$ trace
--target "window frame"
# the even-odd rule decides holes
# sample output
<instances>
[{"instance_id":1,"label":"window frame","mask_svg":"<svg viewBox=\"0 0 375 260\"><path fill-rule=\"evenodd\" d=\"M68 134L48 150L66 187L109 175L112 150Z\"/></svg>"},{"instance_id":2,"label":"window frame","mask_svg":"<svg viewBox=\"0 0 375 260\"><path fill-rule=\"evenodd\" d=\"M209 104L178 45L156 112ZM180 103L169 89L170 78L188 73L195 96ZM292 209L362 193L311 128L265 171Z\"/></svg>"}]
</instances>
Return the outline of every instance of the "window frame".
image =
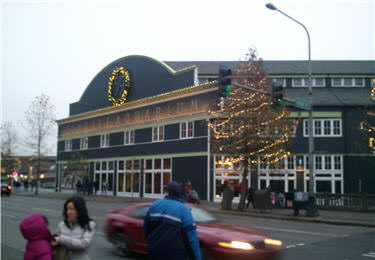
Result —
<instances>
[{"instance_id":1,"label":"window frame","mask_svg":"<svg viewBox=\"0 0 375 260\"><path fill-rule=\"evenodd\" d=\"M131 145L135 143L135 136L134 129L130 130L128 130L124 131L124 145Z\"/></svg>"},{"instance_id":2,"label":"window frame","mask_svg":"<svg viewBox=\"0 0 375 260\"><path fill-rule=\"evenodd\" d=\"M184 122L181 122L180 125L180 139L189 139L194 137L194 130L195 126L194 125L194 121L188 121ZM191 129L190 127L191 124Z\"/></svg>"},{"instance_id":3,"label":"window frame","mask_svg":"<svg viewBox=\"0 0 375 260\"><path fill-rule=\"evenodd\" d=\"M343 128L342 123L342 119L340 118L323 118L319 119L315 118L317 119L313 119L313 136L316 137L342 137L342 132ZM308 124L308 119L304 119L303 122L303 137L309 137ZM327 134L325 122L329 121L329 134ZM339 127L337 127L335 123L339 122ZM316 128L319 127L319 129Z\"/></svg>"},{"instance_id":4,"label":"window frame","mask_svg":"<svg viewBox=\"0 0 375 260\"><path fill-rule=\"evenodd\" d=\"M109 133L104 133L106 134L101 134L100 137L100 146L101 148L105 147L109 147L110 145L110 137Z\"/></svg>"},{"instance_id":5,"label":"window frame","mask_svg":"<svg viewBox=\"0 0 375 260\"><path fill-rule=\"evenodd\" d=\"M64 151L69 152L67 151L72 151L72 139L66 139L64 143Z\"/></svg>"},{"instance_id":6,"label":"window frame","mask_svg":"<svg viewBox=\"0 0 375 260\"><path fill-rule=\"evenodd\" d=\"M80 140L80 150L87 150L88 148L88 137L81 137Z\"/></svg>"},{"instance_id":7,"label":"window frame","mask_svg":"<svg viewBox=\"0 0 375 260\"><path fill-rule=\"evenodd\" d=\"M160 126L156 126L152 127L152 142L159 142L164 141L165 138L164 134L165 132L164 125Z\"/></svg>"}]
</instances>

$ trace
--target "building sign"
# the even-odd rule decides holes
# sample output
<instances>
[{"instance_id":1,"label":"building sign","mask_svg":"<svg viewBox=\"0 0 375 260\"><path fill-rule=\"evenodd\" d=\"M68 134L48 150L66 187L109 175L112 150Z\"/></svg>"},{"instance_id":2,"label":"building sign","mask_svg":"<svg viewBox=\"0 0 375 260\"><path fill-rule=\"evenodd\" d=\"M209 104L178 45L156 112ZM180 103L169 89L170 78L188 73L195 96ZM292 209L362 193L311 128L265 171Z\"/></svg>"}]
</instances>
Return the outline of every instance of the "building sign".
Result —
<instances>
[{"instance_id":1,"label":"building sign","mask_svg":"<svg viewBox=\"0 0 375 260\"><path fill-rule=\"evenodd\" d=\"M132 125L156 123L166 120L172 120L178 118L206 114L210 106L209 97L205 95L201 95L195 97L176 100L143 107L135 109L130 109L125 111L121 111L110 115L103 115L92 118L84 119L78 122L73 122L59 125L59 138L64 138L79 135L83 135L93 133L100 131L109 131L132 126Z\"/></svg>"},{"instance_id":2,"label":"building sign","mask_svg":"<svg viewBox=\"0 0 375 260\"><path fill-rule=\"evenodd\" d=\"M108 86L108 100L113 103L114 106L119 106L125 103L129 89L130 89L131 85L130 75L128 70L123 67L119 67L114 70L113 70L112 74L109 79Z\"/></svg>"}]
</instances>

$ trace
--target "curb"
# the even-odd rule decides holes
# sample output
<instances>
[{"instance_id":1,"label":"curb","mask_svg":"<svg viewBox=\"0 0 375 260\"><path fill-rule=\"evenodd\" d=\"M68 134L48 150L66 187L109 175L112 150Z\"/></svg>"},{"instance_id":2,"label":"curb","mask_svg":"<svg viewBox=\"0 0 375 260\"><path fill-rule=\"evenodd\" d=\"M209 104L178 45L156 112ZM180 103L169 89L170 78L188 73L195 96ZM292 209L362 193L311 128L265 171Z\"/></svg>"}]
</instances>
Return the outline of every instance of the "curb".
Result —
<instances>
[{"instance_id":1,"label":"curb","mask_svg":"<svg viewBox=\"0 0 375 260\"><path fill-rule=\"evenodd\" d=\"M256 213L246 212L242 212L238 211L234 212L230 210L214 209L205 209L208 211L212 213L217 213L231 215L241 215L254 217L259 218L276 219L280 220L293 221L304 222L317 223L334 225L351 226L355 226L368 227L375 228L375 224L371 223L360 222L344 221L341 220L339 221L330 220L318 218L298 217L290 216L272 215L268 214Z\"/></svg>"},{"instance_id":2,"label":"curb","mask_svg":"<svg viewBox=\"0 0 375 260\"><path fill-rule=\"evenodd\" d=\"M317 223L327 224L334 225L351 226L355 226L368 227L375 228L375 223L358 222L352 221L334 220L330 220L319 218L311 218L299 216L272 215L268 213L260 213L241 211L234 210L214 209L203 206L207 203L201 203L201 207L212 213L215 213L231 215L236 215L249 216L259 218L274 219L290 221ZM100 196L84 196L85 200L88 201L107 202L109 201L115 203L138 202L151 202L156 199L144 198L115 197L111 196ZM26 193L14 193L13 196L22 196L48 198L60 199L64 200L76 194L73 193L63 193L51 192L49 193L40 193L36 195L32 193L24 194Z\"/></svg>"}]
</instances>

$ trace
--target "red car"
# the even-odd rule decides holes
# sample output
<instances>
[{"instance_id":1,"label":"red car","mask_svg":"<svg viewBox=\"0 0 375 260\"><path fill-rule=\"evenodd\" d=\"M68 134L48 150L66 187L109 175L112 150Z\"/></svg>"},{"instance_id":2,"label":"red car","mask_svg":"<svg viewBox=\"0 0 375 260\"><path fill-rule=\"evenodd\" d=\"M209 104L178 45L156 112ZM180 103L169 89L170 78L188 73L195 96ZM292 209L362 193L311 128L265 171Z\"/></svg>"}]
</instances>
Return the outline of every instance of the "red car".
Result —
<instances>
[{"instance_id":1,"label":"red car","mask_svg":"<svg viewBox=\"0 0 375 260\"><path fill-rule=\"evenodd\" d=\"M195 206L188 204L191 209L192 214L197 226L198 234L202 252L202 259L234 259L238 260L245 259L255 259L259 260L266 259L277 259L280 253L282 244L281 241L270 238L263 234L250 228L237 226L225 223L219 222L208 212ZM124 256L128 256L133 252L147 254L147 244L143 229L143 221L147 211L151 203L140 203L125 209L118 209L111 212L107 215L105 231L109 241L114 244L118 252Z\"/></svg>"}]
</instances>

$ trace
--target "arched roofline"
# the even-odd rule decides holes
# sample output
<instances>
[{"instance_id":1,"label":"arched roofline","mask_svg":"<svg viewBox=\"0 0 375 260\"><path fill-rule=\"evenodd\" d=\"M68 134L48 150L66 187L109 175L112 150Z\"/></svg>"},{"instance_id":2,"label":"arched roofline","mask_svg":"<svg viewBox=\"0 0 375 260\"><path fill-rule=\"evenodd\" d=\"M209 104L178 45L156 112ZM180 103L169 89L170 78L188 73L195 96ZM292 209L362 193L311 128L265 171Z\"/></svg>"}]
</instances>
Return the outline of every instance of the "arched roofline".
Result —
<instances>
[{"instance_id":1,"label":"arched roofline","mask_svg":"<svg viewBox=\"0 0 375 260\"><path fill-rule=\"evenodd\" d=\"M185 72L193 70L194 70L198 67L196 65L190 66L176 71L162 61L160 61L151 57L143 55L128 55L130 56L125 56L115 60L107 65L103 68L94 76L90 82L86 87L79 100L79 101L72 103L79 103L86 92L88 88L96 78L99 75L109 67L113 65L113 64L125 59L130 58L142 58L150 60L159 64L164 68L171 74L174 75L178 75Z\"/></svg>"}]
</instances>

